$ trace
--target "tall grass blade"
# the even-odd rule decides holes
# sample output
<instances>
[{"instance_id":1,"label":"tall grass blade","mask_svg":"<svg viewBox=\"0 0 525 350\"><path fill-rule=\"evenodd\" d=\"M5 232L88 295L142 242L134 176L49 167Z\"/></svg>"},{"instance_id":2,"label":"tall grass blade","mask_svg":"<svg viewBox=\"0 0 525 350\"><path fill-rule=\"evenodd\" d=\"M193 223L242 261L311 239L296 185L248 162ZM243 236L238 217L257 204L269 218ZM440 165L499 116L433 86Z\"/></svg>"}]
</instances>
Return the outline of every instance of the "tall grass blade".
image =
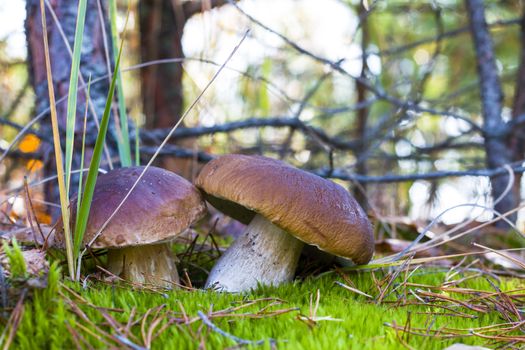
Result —
<instances>
[{"instance_id":1,"label":"tall grass blade","mask_svg":"<svg viewBox=\"0 0 525 350\"><path fill-rule=\"evenodd\" d=\"M81 171L84 167L85 147L86 128L87 124L88 104L88 97L86 97L86 105L85 109L83 127L82 143L81 158L80 165ZM77 196L77 201L76 218L75 222L78 222L78 219L80 211L80 207L82 195L83 177L83 173L79 173L79 178ZM86 95L89 96L91 84L91 74L89 77Z\"/></svg>"},{"instance_id":2,"label":"tall grass blade","mask_svg":"<svg viewBox=\"0 0 525 350\"><path fill-rule=\"evenodd\" d=\"M121 137L117 137L118 147L121 164L124 168L132 165L130 140L129 139L129 133L127 116L121 74L120 70L116 70L117 80L117 95L119 116L120 121ZM116 19L117 11L116 0L110 0L109 4L110 24L111 22L112 49L115 61L117 60L118 51L117 50L118 35ZM129 9L128 14L129 16Z\"/></svg>"},{"instance_id":3,"label":"tall grass blade","mask_svg":"<svg viewBox=\"0 0 525 350\"><path fill-rule=\"evenodd\" d=\"M108 128L110 118L111 106L113 99L117 77L117 74L113 74L111 83L107 98L104 113L100 125L100 130L96 140L84 190L84 194L82 198L77 222L75 226L74 245L74 252L75 260L79 255L79 251L87 224L89 214L95 186L98 175L98 170ZM123 43L122 41L115 65L115 73L119 69ZM81 266L77 266L78 270Z\"/></svg>"},{"instance_id":4,"label":"tall grass blade","mask_svg":"<svg viewBox=\"0 0 525 350\"><path fill-rule=\"evenodd\" d=\"M57 171L57 176L59 188L61 211L63 223L66 248L66 254L70 278L74 279L75 273L72 240L69 223L70 222L69 205L69 197L65 181L62 153L58 123L54 90L47 35L47 31L44 0L40 0L41 13L43 33L44 48L48 87L50 103L50 110L52 125L54 147Z\"/></svg>"},{"instance_id":5,"label":"tall grass blade","mask_svg":"<svg viewBox=\"0 0 525 350\"><path fill-rule=\"evenodd\" d=\"M78 81L82 45L86 11L87 0L79 0L76 26L74 44L72 61L68 95L66 131L65 169L66 181L66 188L69 194L74 141L74 137L76 117L77 103Z\"/></svg>"}]
</instances>

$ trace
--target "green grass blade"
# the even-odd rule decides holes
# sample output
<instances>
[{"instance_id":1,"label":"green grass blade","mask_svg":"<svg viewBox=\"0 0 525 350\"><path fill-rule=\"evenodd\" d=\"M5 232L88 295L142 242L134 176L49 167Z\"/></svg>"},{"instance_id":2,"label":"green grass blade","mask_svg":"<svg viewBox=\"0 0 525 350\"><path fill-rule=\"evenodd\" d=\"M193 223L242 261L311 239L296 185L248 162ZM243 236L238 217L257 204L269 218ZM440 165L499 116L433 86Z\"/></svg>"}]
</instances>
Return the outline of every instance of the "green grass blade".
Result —
<instances>
[{"instance_id":1,"label":"green grass blade","mask_svg":"<svg viewBox=\"0 0 525 350\"><path fill-rule=\"evenodd\" d=\"M76 117L77 102L78 80L80 65L81 52L82 46L86 12L87 0L79 0L74 45L72 61L68 95L66 131L65 167L66 183L66 188L69 194L70 186L71 171L74 141L74 136Z\"/></svg>"},{"instance_id":2,"label":"green grass blade","mask_svg":"<svg viewBox=\"0 0 525 350\"><path fill-rule=\"evenodd\" d=\"M98 175L98 170L104 145L109 123L111 110L111 106L113 99L117 77L117 74L113 74L111 83L106 102L104 113L101 120L99 133L97 137L85 185L84 192L81 202L78 218L75 226L74 245L74 254L75 260L79 255L80 246L83 240L84 233L86 228L95 186ZM115 66L115 73L119 69L123 43L122 41Z\"/></svg>"},{"instance_id":3,"label":"green grass blade","mask_svg":"<svg viewBox=\"0 0 525 350\"><path fill-rule=\"evenodd\" d=\"M116 70L117 80L117 95L121 134L121 137L117 137L120 160L123 167L127 167L132 165L131 152L131 148L129 138L129 132L127 116L121 74L120 70ZM110 0L109 2L110 24L111 22L112 49L115 61L117 60L118 51L117 50L118 34L116 20L117 9L116 0Z\"/></svg>"},{"instance_id":4,"label":"green grass blade","mask_svg":"<svg viewBox=\"0 0 525 350\"><path fill-rule=\"evenodd\" d=\"M140 128L138 124L138 119L135 126L135 162L136 166L140 166L140 136L139 132Z\"/></svg>"},{"instance_id":5,"label":"green grass blade","mask_svg":"<svg viewBox=\"0 0 525 350\"><path fill-rule=\"evenodd\" d=\"M83 131L82 142L81 159L80 166L82 171L84 165L85 149L86 126L87 124L88 101L88 97L90 92L91 80L91 74L88 81L86 96L86 104L84 116ZM82 195L83 177L83 172L81 171L79 175L79 179L77 195L77 203L76 218L75 222L78 222L79 215L80 211L80 207Z\"/></svg>"}]
</instances>

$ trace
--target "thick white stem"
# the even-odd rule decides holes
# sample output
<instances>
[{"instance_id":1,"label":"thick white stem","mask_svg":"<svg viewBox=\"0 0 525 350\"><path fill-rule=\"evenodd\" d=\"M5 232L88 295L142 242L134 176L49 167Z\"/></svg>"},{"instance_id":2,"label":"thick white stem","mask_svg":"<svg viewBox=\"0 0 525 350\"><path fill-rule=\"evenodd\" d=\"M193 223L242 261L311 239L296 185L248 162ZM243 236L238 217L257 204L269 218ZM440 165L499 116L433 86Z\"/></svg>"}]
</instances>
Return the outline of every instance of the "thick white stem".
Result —
<instances>
[{"instance_id":1,"label":"thick white stem","mask_svg":"<svg viewBox=\"0 0 525 350\"><path fill-rule=\"evenodd\" d=\"M171 252L170 247L166 244L158 244L156 245L151 245L131 247L120 249L112 249L108 250L108 270L114 274L128 281L142 284L146 283L167 288L174 288L179 282L179 278L174 259Z\"/></svg>"},{"instance_id":2,"label":"thick white stem","mask_svg":"<svg viewBox=\"0 0 525 350\"><path fill-rule=\"evenodd\" d=\"M248 291L257 287L259 283L265 285L278 285L293 279L303 243L294 237L273 224L258 214L250 223L244 232L227 250L221 257L211 271L205 287L230 292L239 292Z\"/></svg>"}]
</instances>

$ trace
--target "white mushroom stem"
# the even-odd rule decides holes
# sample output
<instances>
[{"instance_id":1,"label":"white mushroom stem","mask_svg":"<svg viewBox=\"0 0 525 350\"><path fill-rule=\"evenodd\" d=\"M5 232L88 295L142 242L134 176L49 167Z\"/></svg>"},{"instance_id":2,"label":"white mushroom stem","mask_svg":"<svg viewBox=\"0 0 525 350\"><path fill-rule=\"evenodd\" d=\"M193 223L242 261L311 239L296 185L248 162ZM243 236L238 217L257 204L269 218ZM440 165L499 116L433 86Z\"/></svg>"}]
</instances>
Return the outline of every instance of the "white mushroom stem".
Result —
<instances>
[{"instance_id":1,"label":"white mushroom stem","mask_svg":"<svg viewBox=\"0 0 525 350\"><path fill-rule=\"evenodd\" d=\"M146 283L167 288L174 288L179 282L179 278L174 259L168 244L157 244L155 245L136 246L119 249L112 249L108 250L108 270L112 273L128 281L142 284Z\"/></svg>"},{"instance_id":2,"label":"white mushroom stem","mask_svg":"<svg viewBox=\"0 0 525 350\"><path fill-rule=\"evenodd\" d=\"M278 285L293 279L303 244L302 242L273 224L261 215L256 215L239 238L233 243L221 257L211 271L205 287L228 292L239 292L248 291L257 287L259 283L265 285Z\"/></svg>"}]
</instances>

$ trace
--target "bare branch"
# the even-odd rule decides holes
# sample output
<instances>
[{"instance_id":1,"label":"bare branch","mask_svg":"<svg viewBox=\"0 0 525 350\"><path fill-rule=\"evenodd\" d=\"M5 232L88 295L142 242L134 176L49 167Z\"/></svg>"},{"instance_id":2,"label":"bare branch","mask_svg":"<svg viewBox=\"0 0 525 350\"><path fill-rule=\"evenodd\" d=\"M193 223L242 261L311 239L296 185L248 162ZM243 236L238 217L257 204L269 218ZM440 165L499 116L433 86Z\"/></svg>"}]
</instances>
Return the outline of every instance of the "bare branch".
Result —
<instances>
[{"instance_id":1,"label":"bare branch","mask_svg":"<svg viewBox=\"0 0 525 350\"><path fill-rule=\"evenodd\" d=\"M374 94L377 98L387 102L399 108L419 113L428 113L440 116L452 117L463 121L469 124L474 129L481 132L483 131L482 127L476 124L475 122L464 116L450 111L442 111L422 106L418 102L407 100L404 101L389 94L379 87L372 85L367 79L360 77L356 77L352 75L340 66L341 61L335 62L314 53L302 47L282 34L267 26L240 8L236 3L231 0L228 0L236 9L251 21L262 28L277 36L287 44L300 53L305 55L323 64L327 65L336 71L350 78L358 81L368 90Z\"/></svg>"},{"instance_id":2,"label":"bare branch","mask_svg":"<svg viewBox=\"0 0 525 350\"><path fill-rule=\"evenodd\" d=\"M381 56L388 56L397 54L413 49L417 47L438 41L445 38L454 37L460 34L468 33L470 29L468 26L465 26L441 33L436 36L424 38L404 45L393 47L388 48L384 50L372 51L368 52L367 55L374 54ZM515 25L520 23L521 19L519 18L515 18L508 20L501 20L495 21L487 25L492 29L500 27Z\"/></svg>"},{"instance_id":3,"label":"bare branch","mask_svg":"<svg viewBox=\"0 0 525 350\"><path fill-rule=\"evenodd\" d=\"M356 174L344 169L333 169L329 168L313 169L304 169L322 177L342 180L347 181L356 181L364 183L396 183L419 180L434 180L443 178L469 176L480 177L488 177L492 178L501 177L508 174L508 167L498 167L500 168L490 169L485 168L454 171L440 171L424 173L408 174L393 174L374 176ZM161 154L165 156L173 156L187 158L195 158L200 162L207 162L217 156L203 152L196 152L192 150L167 145ZM511 166L512 171L516 173L521 173L525 172L525 167L521 165L524 161L520 161Z\"/></svg>"},{"instance_id":4,"label":"bare branch","mask_svg":"<svg viewBox=\"0 0 525 350\"><path fill-rule=\"evenodd\" d=\"M24 126L20 125L17 123L13 122L6 118L0 118L0 125L6 125L20 131L24 130ZM48 142L52 142L52 139L47 135L42 134L38 131L31 129L29 129L25 132L31 134L38 136L39 138Z\"/></svg>"},{"instance_id":5,"label":"bare branch","mask_svg":"<svg viewBox=\"0 0 525 350\"><path fill-rule=\"evenodd\" d=\"M354 150L358 141L346 141L328 136L325 132L320 129L312 127L307 125L299 119L286 117L274 117L272 118L264 118L250 119L226 123L210 127L198 127L181 129L177 129L172 136L172 140L196 137L204 135L209 135L219 133L230 132L236 130L260 127L278 127L276 128L288 127L299 130L317 139L327 145L333 148L345 150ZM145 142L155 142L165 137L169 130L165 129L157 129L155 130L141 130L140 135L141 139Z\"/></svg>"},{"instance_id":6,"label":"bare branch","mask_svg":"<svg viewBox=\"0 0 525 350\"><path fill-rule=\"evenodd\" d=\"M211 160L216 157L215 156L201 151L197 151L190 149L180 147L173 145L167 144L162 148L158 154L158 156L168 156L178 158L191 158L195 159L199 162L205 163ZM140 151L141 155L146 156L150 156L154 154L157 150L158 146L141 146Z\"/></svg>"},{"instance_id":7,"label":"bare branch","mask_svg":"<svg viewBox=\"0 0 525 350\"><path fill-rule=\"evenodd\" d=\"M328 173L329 169L314 170L312 172L320 176L349 181L356 181L368 183L390 183L411 181L420 180L433 180L442 178L453 177L471 176L480 177L489 177L491 178L502 177L508 174L508 168L504 167L492 169L475 169L460 171L441 171L415 174L399 175L393 174L377 176L363 176L358 174L354 174L342 169L332 169L330 174ZM525 172L525 167L520 165L516 165L511 167L514 172L519 173Z\"/></svg>"}]
</instances>

